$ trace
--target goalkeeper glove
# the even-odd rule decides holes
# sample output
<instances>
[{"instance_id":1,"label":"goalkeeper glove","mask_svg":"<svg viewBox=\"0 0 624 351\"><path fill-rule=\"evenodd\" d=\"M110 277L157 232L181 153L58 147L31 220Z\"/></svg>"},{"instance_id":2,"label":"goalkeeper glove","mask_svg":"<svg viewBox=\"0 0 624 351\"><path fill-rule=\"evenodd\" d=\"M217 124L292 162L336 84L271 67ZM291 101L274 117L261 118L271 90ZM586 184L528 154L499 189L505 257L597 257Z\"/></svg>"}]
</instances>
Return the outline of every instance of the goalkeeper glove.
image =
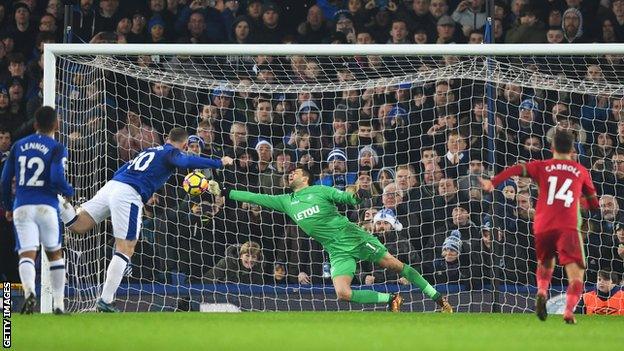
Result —
<instances>
[{"instance_id":1,"label":"goalkeeper glove","mask_svg":"<svg viewBox=\"0 0 624 351\"><path fill-rule=\"evenodd\" d=\"M210 180L208 184L209 184L208 191L215 196L217 196L221 195L221 190L218 182L214 181L215 180Z\"/></svg>"}]
</instances>

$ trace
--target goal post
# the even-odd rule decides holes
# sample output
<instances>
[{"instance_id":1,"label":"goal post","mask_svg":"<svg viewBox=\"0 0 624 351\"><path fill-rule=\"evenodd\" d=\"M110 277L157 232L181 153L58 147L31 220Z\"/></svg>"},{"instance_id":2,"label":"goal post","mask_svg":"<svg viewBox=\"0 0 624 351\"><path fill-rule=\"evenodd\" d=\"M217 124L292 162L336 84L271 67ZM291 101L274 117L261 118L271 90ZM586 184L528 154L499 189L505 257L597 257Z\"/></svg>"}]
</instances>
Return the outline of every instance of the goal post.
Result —
<instances>
[{"instance_id":1,"label":"goal post","mask_svg":"<svg viewBox=\"0 0 624 351\"><path fill-rule=\"evenodd\" d=\"M494 201L479 193L469 160L481 160L488 175L514 162L547 157L548 131L564 124L577 131L579 153L591 167L596 161L611 162L590 151L602 146L600 132L615 141L618 136L605 120L589 118L598 111L609 110L611 101L624 98L624 44L328 45L44 44L43 104L57 108L61 117L61 138L70 151L68 175L77 189L75 207L92 196L136 149L124 149L115 133L124 128L126 114L136 111L145 127L161 137L174 125L194 132L200 119L212 120L213 139L205 146L244 160L231 171L215 172L214 177L233 186L273 194L285 192L284 180L277 163L279 155L311 165L327 177L329 161L344 159L348 175L333 185L341 189L367 174L379 191L390 176L402 188L397 172L407 163L411 176L400 203L392 209L404 228L387 244L424 273L436 286L450 294L452 302L465 311L494 311L487 305L500 304L504 312L530 311L534 255L531 250L530 214L523 223L517 211L530 211L535 195L533 187L520 179L512 186L519 195L509 198L496 191ZM180 309L179 301L192 304L231 303L250 310L361 309L336 304L327 275L329 262L319 246L302 236L288 220L272 212L227 202L187 199L173 180L159 195L149 225L153 225L117 294L124 311ZM92 310L102 285L111 248L109 226L106 221L85 237L66 235L70 311ZM231 282L206 278L212 268L237 262L241 246L249 240L261 245L263 272L258 280ZM403 291L414 299L423 297L416 289L401 285L394 275L358 265L357 285L382 291ZM41 312L52 311L46 263L42 258ZM441 256L442 249L457 249L459 266L451 279L451 263ZM539 126L539 133L524 125L518 110L532 110L540 117L526 123ZM367 207L345 213L369 228L374 218L365 219ZM456 130L467 146L455 153L447 143ZM382 197L372 189L368 209L387 208ZM242 148L237 146L235 126L240 124L246 133ZM493 137L477 124L487 125L490 111L496 132ZM424 149L438 154L434 166L423 161ZM270 145L271 158L262 167L262 144ZM431 305L413 300L409 308L417 312ZM378 138L364 143L367 125ZM302 271L312 279L313 285L299 284ZM284 267L285 280L277 282L274 270ZM452 245L455 228L461 237L459 248ZM217 106L221 96L232 99L229 106ZM302 121L300 116L316 114L316 122ZM470 215L467 223L462 223L462 208ZM486 243L484 231L490 231L492 246ZM567 113L551 112L560 103ZM438 82L445 82L447 90L437 91ZM473 120L484 109L485 120ZM601 72L586 72L594 64ZM342 136L331 128L346 128ZM447 180L455 195L442 185ZM273 169L257 171L268 163ZM327 182L337 182L333 174Z\"/></svg>"}]
</instances>

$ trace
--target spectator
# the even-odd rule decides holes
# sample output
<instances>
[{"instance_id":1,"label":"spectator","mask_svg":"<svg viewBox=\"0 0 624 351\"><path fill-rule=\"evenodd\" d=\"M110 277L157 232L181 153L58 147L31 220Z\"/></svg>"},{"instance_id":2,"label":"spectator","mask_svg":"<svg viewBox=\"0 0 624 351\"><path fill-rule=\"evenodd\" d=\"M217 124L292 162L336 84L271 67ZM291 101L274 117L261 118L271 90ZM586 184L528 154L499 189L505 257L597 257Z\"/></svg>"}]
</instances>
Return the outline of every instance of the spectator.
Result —
<instances>
[{"instance_id":1,"label":"spectator","mask_svg":"<svg viewBox=\"0 0 624 351\"><path fill-rule=\"evenodd\" d=\"M546 38L546 32L544 24L539 20L535 11L535 10L529 7L523 7L520 13L519 19L516 25L507 32L505 40L506 43L544 43Z\"/></svg>"},{"instance_id":2,"label":"spectator","mask_svg":"<svg viewBox=\"0 0 624 351\"><path fill-rule=\"evenodd\" d=\"M19 282L18 265L18 260L17 253L14 249L15 245L15 236L13 232L14 227L5 217L5 211L7 210L0 205L0 230L4 234L0 236L0 279L12 282ZM9 151L11 148L11 135L9 130L4 127L5 125L1 119L0 121L0 169L3 169L5 162L8 158Z\"/></svg>"},{"instance_id":3,"label":"spectator","mask_svg":"<svg viewBox=\"0 0 624 351\"><path fill-rule=\"evenodd\" d=\"M218 10L212 7L208 6L207 2L197 0L193 0L187 7L183 8L177 18L175 26L176 31L181 34L186 32L186 36L181 39L182 42L193 43L218 43L224 41L227 37L227 30L221 14Z\"/></svg>"},{"instance_id":4,"label":"spectator","mask_svg":"<svg viewBox=\"0 0 624 351\"><path fill-rule=\"evenodd\" d=\"M327 31L325 20L322 10L317 4L309 8L306 21L299 25L297 31L299 36L297 42L304 44L320 44L326 39Z\"/></svg>"},{"instance_id":5,"label":"spectator","mask_svg":"<svg viewBox=\"0 0 624 351\"><path fill-rule=\"evenodd\" d=\"M468 170L468 165L470 161L469 152L467 149L467 143L465 137L461 135L456 131L453 131L448 134L446 145L446 151L445 155L442 159L442 163L443 169L447 176L451 178L456 178L467 174Z\"/></svg>"},{"instance_id":6,"label":"spectator","mask_svg":"<svg viewBox=\"0 0 624 351\"><path fill-rule=\"evenodd\" d=\"M248 145L248 131L247 127L245 123L235 122L231 125L230 132L228 135L229 142L224 146L224 154L233 158L238 154L245 150Z\"/></svg>"},{"instance_id":7,"label":"spectator","mask_svg":"<svg viewBox=\"0 0 624 351\"><path fill-rule=\"evenodd\" d=\"M578 9L574 8L568 8L563 15L562 23L562 27L564 34L564 38L567 43L586 43L591 41L584 32L583 21L583 15Z\"/></svg>"},{"instance_id":8,"label":"spectator","mask_svg":"<svg viewBox=\"0 0 624 351\"><path fill-rule=\"evenodd\" d=\"M564 34L563 30L559 27L551 27L547 30L546 35L546 39L548 43L553 44L558 44L563 42L564 38Z\"/></svg>"},{"instance_id":9,"label":"spectator","mask_svg":"<svg viewBox=\"0 0 624 351\"><path fill-rule=\"evenodd\" d=\"M121 15L119 7L119 0L101 0L99 3L99 9L95 16L94 23L94 33L105 32L111 32L115 30L117 22L117 17Z\"/></svg>"},{"instance_id":10,"label":"spectator","mask_svg":"<svg viewBox=\"0 0 624 351\"><path fill-rule=\"evenodd\" d=\"M439 44L458 43L462 42L461 36L456 29L456 24L450 16L444 15L438 19L437 24L437 36L436 43Z\"/></svg>"},{"instance_id":11,"label":"spectator","mask_svg":"<svg viewBox=\"0 0 624 351\"><path fill-rule=\"evenodd\" d=\"M126 35L128 43L142 43L147 42L148 38L146 34L146 27L147 23L146 19L144 15L140 13L137 13L132 16L132 22L130 32Z\"/></svg>"},{"instance_id":12,"label":"spectator","mask_svg":"<svg viewBox=\"0 0 624 351\"><path fill-rule=\"evenodd\" d=\"M115 134L118 156L124 163L135 157L138 153L147 148L161 144L160 138L155 130L141 121L141 117L136 109L129 109L126 115L126 122L124 127Z\"/></svg>"},{"instance_id":13,"label":"spectator","mask_svg":"<svg viewBox=\"0 0 624 351\"><path fill-rule=\"evenodd\" d=\"M262 285L267 283L269 278L266 272L262 251L259 244L252 241L248 241L240 246L230 246L226 251L225 255L214 267L209 270L204 272L202 280L204 283L211 284L216 282L229 283L257 284Z\"/></svg>"},{"instance_id":14,"label":"spectator","mask_svg":"<svg viewBox=\"0 0 624 351\"><path fill-rule=\"evenodd\" d=\"M235 19L232 23L232 28L230 36L230 42L236 44L244 44L249 43L252 36L250 23L247 17L241 16Z\"/></svg>"},{"instance_id":15,"label":"spectator","mask_svg":"<svg viewBox=\"0 0 624 351\"><path fill-rule=\"evenodd\" d=\"M214 142L215 138L214 131L214 127L209 120L201 120L198 124L196 134L203 140L204 146L202 149L202 154L209 157L222 157L223 153L223 149L222 146Z\"/></svg>"},{"instance_id":16,"label":"spectator","mask_svg":"<svg viewBox=\"0 0 624 351\"><path fill-rule=\"evenodd\" d=\"M475 276L471 270L474 270L479 266L480 262L476 252L471 252L470 245L461 239L461 234L456 230L454 230L445 238L443 243L435 248L436 255L432 262L425 259L423 266L423 272L425 276L432 280L437 284L462 284L470 289L473 285L481 285L480 276Z\"/></svg>"},{"instance_id":17,"label":"spectator","mask_svg":"<svg viewBox=\"0 0 624 351\"><path fill-rule=\"evenodd\" d=\"M347 167L347 157L344 151L338 149L334 149L329 154L327 158L327 167L324 173L316 183L319 185L331 186L341 190L345 190L346 186L354 184L357 179L357 175L352 172L348 172Z\"/></svg>"},{"instance_id":18,"label":"spectator","mask_svg":"<svg viewBox=\"0 0 624 351\"><path fill-rule=\"evenodd\" d=\"M402 19L396 19L392 21L390 33L390 38L388 42L390 44L403 44L410 43L409 36L408 26L406 21Z\"/></svg>"},{"instance_id":19,"label":"spectator","mask_svg":"<svg viewBox=\"0 0 624 351\"><path fill-rule=\"evenodd\" d=\"M148 31L150 35L150 43L163 43L167 42L166 33L165 34L166 23L158 14L150 19L148 26Z\"/></svg>"},{"instance_id":20,"label":"spectator","mask_svg":"<svg viewBox=\"0 0 624 351\"><path fill-rule=\"evenodd\" d=\"M616 242L617 238L616 229L623 219L621 210L616 198L611 195L602 195L599 201L600 205L600 213L594 216L590 221L589 226L589 230L586 241L587 263L587 274L588 280L596 280L597 271L604 270L613 271L622 273L624 268L622 262L619 258Z\"/></svg>"},{"instance_id":21,"label":"spectator","mask_svg":"<svg viewBox=\"0 0 624 351\"><path fill-rule=\"evenodd\" d=\"M18 2L13 6L14 10L14 22L7 30L8 35L13 39L14 43L13 52L20 53L25 57L29 58L33 51L37 29L31 22L32 18L31 17L32 14L30 8L24 2Z\"/></svg>"},{"instance_id":22,"label":"spectator","mask_svg":"<svg viewBox=\"0 0 624 351\"><path fill-rule=\"evenodd\" d=\"M473 30L469 32L468 37L468 43L471 44L482 44L484 41L484 36L481 30Z\"/></svg>"},{"instance_id":23,"label":"spectator","mask_svg":"<svg viewBox=\"0 0 624 351\"><path fill-rule=\"evenodd\" d=\"M72 10L73 22L72 30L74 34L78 39L79 42L89 42L96 33L95 30L95 11L92 0L82 0L77 4L73 5Z\"/></svg>"},{"instance_id":24,"label":"spectator","mask_svg":"<svg viewBox=\"0 0 624 351\"><path fill-rule=\"evenodd\" d=\"M255 146L256 153L258 154L258 166L257 164L258 172L259 184L263 193L273 194L273 189L279 186L279 177L274 177L276 169L273 160L273 145L268 141L260 139Z\"/></svg>"},{"instance_id":25,"label":"spectator","mask_svg":"<svg viewBox=\"0 0 624 351\"><path fill-rule=\"evenodd\" d=\"M268 3L263 6L262 13L262 24L257 31L253 32L252 42L256 43L275 44L282 43L285 34L279 22L280 20L279 8L274 3Z\"/></svg>"},{"instance_id":26,"label":"spectator","mask_svg":"<svg viewBox=\"0 0 624 351\"><path fill-rule=\"evenodd\" d=\"M486 19L486 14L483 8L484 6L484 0L461 0L452 15L452 19L459 24L462 28L463 33L467 36L471 31L480 29L485 25Z\"/></svg>"},{"instance_id":27,"label":"spectator","mask_svg":"<svg viewBox=\"0 0 624 351\"><path fill-rule=\"evenodd\" d=\"M403 262L415 262L417 259L417 254L411 247L405 235L404 227L396 217L392 211L386 210L380 210L374 215L373 222L373 233L388 250L389 252ZM366 285L371 285L375 283L391 283L396 282L403 285L410 284L407 280L394 273L387 272L374 263L363 262L360 274L360 281Z\"/></svg>"},{"instance_id":28,"label":"spectator","mask_svg":"<svg viewBox=\"0 0 624 351\"><path fill-rule=\"evenodd\" d=\"M576 313L584 313L590 315L624 315L624 291L620 285L620 275L614 272L612 273L608 271L600 270L597 275L596 289L583 294L576 308Z\"/></svg>"}]
</instances>

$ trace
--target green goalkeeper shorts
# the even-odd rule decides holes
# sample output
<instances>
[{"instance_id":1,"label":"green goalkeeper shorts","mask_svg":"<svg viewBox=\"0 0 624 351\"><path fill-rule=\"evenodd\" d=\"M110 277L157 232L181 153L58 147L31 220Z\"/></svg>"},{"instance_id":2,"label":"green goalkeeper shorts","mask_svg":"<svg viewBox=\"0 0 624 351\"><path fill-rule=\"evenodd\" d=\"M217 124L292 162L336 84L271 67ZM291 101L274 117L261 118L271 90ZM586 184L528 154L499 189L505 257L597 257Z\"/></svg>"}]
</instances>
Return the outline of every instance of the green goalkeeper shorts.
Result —
<instances>
[{"instance_id":1,"label":"green goalkeeper shorts","mask_svg":"<svg viewBox=\"0 0 624 351\"><path fill-rule=\"evenodd\" d=\"M374 236L367 233L362 243L357 246L353 249L348 251L338 250L328 250L330 258L331 273L331 277L334 278L338 276L348 276L352 277L355 275L357 262L363 260L375 263L379 262L384 257L388 251L386 247Z\"/></svg>"}]
</instances>

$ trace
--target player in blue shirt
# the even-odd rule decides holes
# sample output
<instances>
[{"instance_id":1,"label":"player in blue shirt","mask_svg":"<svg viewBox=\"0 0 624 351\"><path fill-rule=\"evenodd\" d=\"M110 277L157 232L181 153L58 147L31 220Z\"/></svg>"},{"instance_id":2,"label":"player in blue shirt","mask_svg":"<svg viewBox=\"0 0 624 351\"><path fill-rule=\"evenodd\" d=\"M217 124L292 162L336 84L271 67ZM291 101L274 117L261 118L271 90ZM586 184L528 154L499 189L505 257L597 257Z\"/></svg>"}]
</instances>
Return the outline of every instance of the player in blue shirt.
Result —
<instances>
[{"instance_id":1,"label":"player in blue shirt","mask_svg":"<svg viewBox=\"0 0 624 351\"><path fill-rule=\"evenodd\" d=\"M103 312L118 312L113 304L115 293L122 279L124 271L133 253L141 227L143 204L152 196L154 192L163 186L177 168L218 168L233 164L233 158L211 159L185 154L188 134L183 128L173 128L169 133L167 141L164 145L146 149L120 168L114 175L112 179L103 186L92 199L83 204L78 214L68 202L63 201L61 205L61 219L71 231L79 234L86 233L110 215L115 239L115 253L109 264L101 297L98 299L96 308Z\"/></svg>"},{"instance_id":2,"label":"player in blue shirt","mask_svg":"<svg viewBox=\"0 0 624 351\"><path fill-rule=\"evenodd\" d=\"M67 149L53 138L58 128L58 122L55 110L45 105L35 112L35 125L36 133L19 140L13 146L4 167L1 178L3 206L7 209L6 220L14 222L17 240L16 247L19 254L19 272L26 298L21 313L32 314L36 304L35 281L35 261L39 244L43 245L50 263L50 275L53 298L53 310L55 314L64 314L65 265L62 250L62 239L60 229L57 194L67 197L73 196L74 190L65 178L64 170L67 159ZM12 186L15 179L15 196L12 200Z\"/></svg>"}]
</instances>

